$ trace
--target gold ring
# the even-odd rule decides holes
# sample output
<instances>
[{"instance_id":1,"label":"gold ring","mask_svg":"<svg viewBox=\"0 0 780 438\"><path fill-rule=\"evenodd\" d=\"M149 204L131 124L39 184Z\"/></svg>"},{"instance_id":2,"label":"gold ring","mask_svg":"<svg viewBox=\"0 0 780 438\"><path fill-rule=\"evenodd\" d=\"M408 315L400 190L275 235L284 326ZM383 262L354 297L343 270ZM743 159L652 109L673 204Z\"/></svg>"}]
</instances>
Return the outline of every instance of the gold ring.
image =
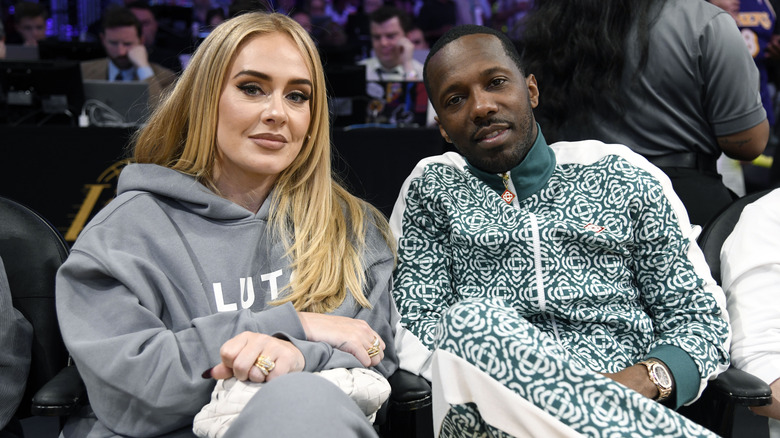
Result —
<instances>
[{"instance_id":1,"label":"gold ring","mask_svg":"<svg viewBox=\"0 0 780 438\"><path fill-rule=\"evenodd\" d=\"M380 350L380 339L376 336L375 336L373 341L372 346L367 349L367 352L370 358L375 356L379 354Z\"/></svg>"},{"instance_id":2,"label":"gold ring","mask_svg":"<svg viewBox=\"0 0 780 438\"><path fill-rule=\"evenodd\" d=\"M268 376L271 371L275 368L275 362L266 356L260 355L256 360L254 364L265 376Z\"/></svg>"}]
</instances>

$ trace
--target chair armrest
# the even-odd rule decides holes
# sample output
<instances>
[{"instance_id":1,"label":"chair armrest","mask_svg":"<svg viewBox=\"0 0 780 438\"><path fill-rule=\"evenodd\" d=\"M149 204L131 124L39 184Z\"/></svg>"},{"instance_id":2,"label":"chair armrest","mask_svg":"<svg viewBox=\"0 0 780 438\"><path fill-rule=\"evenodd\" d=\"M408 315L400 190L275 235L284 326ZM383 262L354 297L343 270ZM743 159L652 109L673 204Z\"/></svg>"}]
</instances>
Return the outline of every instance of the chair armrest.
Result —
<instances>
[{"instance_id":1,"label":"chair armrest","mask_svg":"<svg viewBox=\"0 0 780 438\"><path fill-rule=\"evenodd\" d=\"M770 404L772 399L772 393L769 385L762 380L755 376L732 366L708 384L715 393L728 399L739 405L746 406L762 406Z\"/></svg>"},{"instance_id":2,"label":"chair armrest","mask_svg":"<svg viewBox=\"0 0 780 438\"><path fill-rule=\"evenodd\" d=\"M422 377L404 370L399 369L394 373L388 379L392 389L390 399L390 405L395 409L405 410L409 411L418 409L429 406L432 402L431 385L426 379Z\"/></svg>"},{"instance_id":3,"label":"chair armrest","mask_svg":"<svg viewBox=\"0 0 780 438\"><path fill-rule=\"evenodd\" d=\"M32 399L31 414L41 416L65 416L74 413L86 400L87 396L85 386L75 366L70 365L64 368L52 379L43 385L35 394Z\"/></svg>"}]
</instances>

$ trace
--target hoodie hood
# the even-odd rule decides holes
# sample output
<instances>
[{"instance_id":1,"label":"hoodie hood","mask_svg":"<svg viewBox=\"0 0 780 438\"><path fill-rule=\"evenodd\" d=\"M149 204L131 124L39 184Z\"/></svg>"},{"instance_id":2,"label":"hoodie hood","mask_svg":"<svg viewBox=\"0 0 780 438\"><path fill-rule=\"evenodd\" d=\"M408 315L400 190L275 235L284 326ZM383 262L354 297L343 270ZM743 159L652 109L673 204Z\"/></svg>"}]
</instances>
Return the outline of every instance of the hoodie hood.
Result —
<instances>
[{"instance_id":1,"label":"hoodie hood","mask_svg":"<svg viewBox=\"0 0 780 438\"><path fill-rule=\"evenodd\" d=\"M236 220L256 218L267 220L273 191L266 199L257 214L250 211L227 199L218 195L196 180L193 176L174 170L154 164L129 164L122 171L119 178L117 191L118 196L132 192L146 192L176 201L187 210L204 217L216 220Z\"/></svg>"}]
</instances>

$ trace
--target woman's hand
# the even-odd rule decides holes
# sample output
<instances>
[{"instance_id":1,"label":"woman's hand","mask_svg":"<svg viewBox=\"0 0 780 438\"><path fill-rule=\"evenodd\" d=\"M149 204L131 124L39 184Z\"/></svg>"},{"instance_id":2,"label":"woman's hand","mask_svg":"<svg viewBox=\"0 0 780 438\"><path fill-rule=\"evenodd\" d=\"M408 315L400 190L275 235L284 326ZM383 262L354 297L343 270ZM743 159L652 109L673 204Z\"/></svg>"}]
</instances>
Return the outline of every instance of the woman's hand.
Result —
<instances>
[{"instance_id":1,"label":"woman's hand","mask_svg":"<svg viewBox=\"0 0 780 438\"><path fill-rule=\"evenodd\" d=\"M338 316L307 312L297 312L302 324L308 340L324 342L338 349L353 355L366 367L377 366L384 357L385 342L364 320ZM375 342L379 345L374 346Z\"/></svg>"},{"instance_id":2,"label":"woman's hand","mask_svg":"<svg viewBox=\"0 0 780 438\"><path fill-rule=\"evenodd\" d=\"M255 382L264 382L288 373L302 371L306 362L302 353L291 342L263 334L246 331L240 334L224 343L220 349L222 362L211 369L211 377L218 379L224 379L235 377L240 380L249 380ZM262 356L274 364L266 375L261 367L254 363Z\"/></svg>"}]
</instances>

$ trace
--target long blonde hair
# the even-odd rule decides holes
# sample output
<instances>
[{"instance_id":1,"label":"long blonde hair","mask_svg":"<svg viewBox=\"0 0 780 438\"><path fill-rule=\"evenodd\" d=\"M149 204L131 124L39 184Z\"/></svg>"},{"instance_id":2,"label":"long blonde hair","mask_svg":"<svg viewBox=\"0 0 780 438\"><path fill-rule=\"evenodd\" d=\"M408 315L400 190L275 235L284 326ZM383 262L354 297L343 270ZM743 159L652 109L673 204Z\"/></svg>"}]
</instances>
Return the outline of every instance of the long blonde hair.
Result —
<instances>
[{"instance_id":1,"label":"long blonde hair","mask_svg":"<svg viewBox=\"0 0 780 438\"><path fill-rule=\"evenodd\" d=\"M290 17L275 13L254 12L240 15L221 24L201 43L168 97L158 106L145 127L136 134L134 156L136 162L158 164L193 176L217 193L212 174L215 165L218 106L228 70L238 52L248 40L260 35L278 32L289 36L299 48L312 78L313 88L310 103L311 123L300 152L287 169L280 173L275 186L270 220L272 232L285 242L294 273L288 292L277 303L292 302L297 310L326 313L334 310L343 302L349 292L362 307L371 307L363 292L365 278L362 253L366 248L366 221L377 225L388 245L392 247L394 242L385 218L373 207L350 194L335 181L332 174L329 118L324 74L317 48L306 31Z\"/></svg>"}]
</instances>

